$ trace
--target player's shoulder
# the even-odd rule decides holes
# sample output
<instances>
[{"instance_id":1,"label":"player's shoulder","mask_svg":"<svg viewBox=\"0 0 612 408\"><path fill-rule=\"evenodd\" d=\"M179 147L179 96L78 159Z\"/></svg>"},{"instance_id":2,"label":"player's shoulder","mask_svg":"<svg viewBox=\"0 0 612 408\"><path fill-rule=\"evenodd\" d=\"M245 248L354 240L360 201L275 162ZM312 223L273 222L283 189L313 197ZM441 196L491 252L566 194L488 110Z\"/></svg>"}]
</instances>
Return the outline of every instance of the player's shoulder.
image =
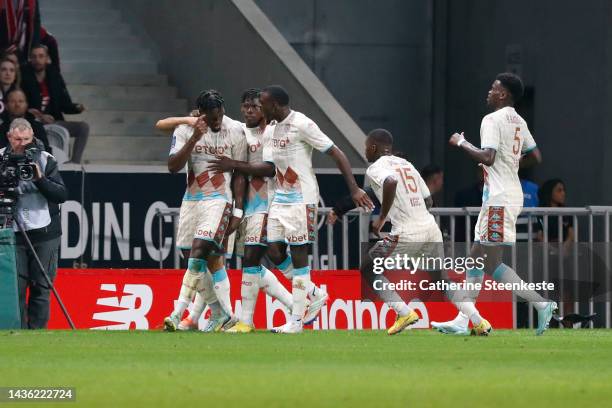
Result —
<instances>
[{"instance_id":1,"label":"player's shoulder","mask_svg":"<svg viewBox=\"0 0 612 408\"><path fill-rule=\"evenodd\" d=\"M314 121L304 114L300 112L296 111L292 111L291 116L292 114L292 116L291 120L293 125L299 128L305 128L307 127L315 124Z\"/></svg>"},{"instance_id":2,"label":"player's shoulder","mask_svg":"<svg viewBox=\"0 0 612 408\"><path fill-rule=\"evenodd\" d=\"M189 136L193 133L194 129L192 126L185 124L179 124L174 130L173 135L176 136Z\"/></svg>"}]
</instances>

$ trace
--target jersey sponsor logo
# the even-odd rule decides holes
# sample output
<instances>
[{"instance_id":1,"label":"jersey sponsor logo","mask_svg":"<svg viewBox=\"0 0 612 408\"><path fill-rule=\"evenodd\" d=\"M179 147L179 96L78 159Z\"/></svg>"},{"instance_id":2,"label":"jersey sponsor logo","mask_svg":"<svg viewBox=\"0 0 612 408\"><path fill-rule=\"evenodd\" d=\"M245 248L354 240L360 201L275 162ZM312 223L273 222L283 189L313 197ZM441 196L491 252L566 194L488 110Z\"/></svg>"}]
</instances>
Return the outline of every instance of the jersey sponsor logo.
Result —
<instances>
[{"instance_id":1,"label":"jersey sponsor logo","mask_svg":"<svg viewBox=\"0 0 612 408\"><path fill-rule=\"evenodd\" d=\"M196 232L196 237L201 238L213 238L215 234L212 230L208 230L198 229Z\"/></svg>"},{"instance_id":2,"label":"jersey sponsor logo","mask_svg":"<svg viewBox=\"0 0 612 408\"><path fill-rule=\"evenodd\" d=\"M282 149L286 148L289 143L290 143L290 139L287 137L284 139L279 139L273 138L272 141L273 147Z\"/></svg>"},{"instance_id":3,"label":"jersey sponsor logo","mask_svg":"<svg viewBox=\"0 0 612 408\"><path fill-rule=\"evenodd\" d=\"M209 155L224 155L227 150L229 150L229 147L227 145L221 146L196 145L194 148L194 152L198 154L202 154L201 153Z\"/></svg>"},{"instance_id":4,"label":"jersey sponsor logo","mask_svg":"<svg viewBox=\"0 0 612 408\"><path fill-rule=\"evenodd\" d=\"M153 293L151 288L145 284L125 284L122 290L118 290L116 284L100 284L100 291L113 292L113 296L98 298L95 304L117 309L112 311L98 312L93 314L93 320L109 322L115 322L115 324L105 325L94 327L92 329L122 330L126 330L131 328L140 329L149 329L149 324L146 316L151 308L153 300Z\"/></svg>"},{"instance_id":5,"label":"jersey sponsor logo","mask_svg":"<svg viewBox=\"0 0 612 408\"><path fill-rule=\"evenodd\" d=\"M249 152L252 153L256 153L259 148L261 147L261 144L258 140L257 144L250 144L249 147Z\"/></svg>"},{"instance_id":6,"label":"jersey sponsor logo","mask_svg":"<svg viewBox=\"0 0 612 408\"><path fill-rule=\"evenodd\" d=\"M308 238L307 234L303 234L299 236L296 236L294 235L287 237L287 239L290 244L293 243L299 243L308 242Z\"/></svg>"}]
</instances>

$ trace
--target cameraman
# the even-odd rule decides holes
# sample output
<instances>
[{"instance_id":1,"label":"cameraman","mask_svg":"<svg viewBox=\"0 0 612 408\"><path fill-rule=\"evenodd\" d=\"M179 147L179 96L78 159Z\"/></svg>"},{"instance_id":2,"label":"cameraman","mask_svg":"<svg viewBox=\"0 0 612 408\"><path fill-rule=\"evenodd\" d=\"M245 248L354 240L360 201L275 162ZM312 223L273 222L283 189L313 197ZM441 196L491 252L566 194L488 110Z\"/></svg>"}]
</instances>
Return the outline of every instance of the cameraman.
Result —
<instances>
[{"instance_id":1,"label":"cameraman","mask_svg":"<svg viewBox=\"0 0 612 408\"><path fill-rule=\"evenodd\" d=\"M0 151L0 155L24 155L30 158L36 167L33 181L19 181L19 195L16 207L15 220L24 227L40 260L51 280L55 277L58 259L61 229L59 204L67 200L67 190L59 173L56 160L52 155L44 151L44 147L33 135L32 127L28 121L20 118L12 120L7 137L10 145ZM16 232L16 256L22 328L37 329L46 327L49 317L49 303L50 289L17 225L12 226ZM28 303L26 306L26 291L29 287Z\"/></svg>"}]
</instances>

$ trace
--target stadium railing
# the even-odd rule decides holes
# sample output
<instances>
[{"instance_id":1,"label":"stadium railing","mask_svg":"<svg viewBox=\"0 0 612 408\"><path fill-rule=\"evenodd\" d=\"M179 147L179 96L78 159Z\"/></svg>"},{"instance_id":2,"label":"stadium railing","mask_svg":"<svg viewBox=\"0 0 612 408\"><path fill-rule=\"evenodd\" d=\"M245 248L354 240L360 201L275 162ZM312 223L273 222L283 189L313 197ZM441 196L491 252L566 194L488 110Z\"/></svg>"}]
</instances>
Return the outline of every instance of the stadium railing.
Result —
<instances>
[{"instance_id":1,"label":"stadium railing","mask_svg":"<svg viewBox=\"0 0 612 408\"><path fill-rule=\"evenodd\" d=\"M585 279L589 282L594 282L593 271L594 261L604 265L603 282L599 282L605 290L602 297L597 298L603 300L603 323L607 329L611 327L612 313L610 306L610 294L612 286L609 272L611 264L610 233L610 217L612 213L612 206L588 206L586 207L526 208L522 210L520 218L527 231L520 234L524 239L517 242L509 252L511 266L516 270L519 259L519 251L523 267L526 265L528 282L533 282L536 275L546 281L552 276L560 282L569 281L577 284ZM318 208L318 233L312 248L313 269L350 269L359 266L351 264L351 259L361 259L362 242L368 242L370 214L354 210L344 215L336 225L329 225L324 221L332 208ZM468 254L472 243L474 223L481 207L467 207L465 208L432 208L431 211L443 232L446 252L453 258L459 253ZM557 223L557 237L564 237L564 222L574 228L573 241L568 253L565 245L549 241L549 225L553 217ZM173 217L175 235L179 213L178 209L157 210L156 215L159 227L159 239L162 240L162 224L165 216ZM591 296L588 303L572 297L575 311L586 305L589 314L595 313L595 303ZM534 224L541 224L541 241L537 241ZM358 237L348 224L355 221L359 222ZM175 249L174 266L178 269L180 261L180 253ZM338 231L341 235L340 240L341 250L336 252L335 244L339 240L334 238ZM529 327L534 327L534 314L529 312L528 321ZM589 276L585 276L581 270L586 260ZM327 265L321 265L321 254L327 254ZM320 247L321 237L325 235L325 248ZM521 266L518 271L519 275L524 276L524 270ZM341 265L337 265L337 254L341 260ZM161 258L158 266L163 269L163 263ZM551 258L557 261L553 266ZM559 303L563 311L563 302Z\"/></svg>"}]
</instances>

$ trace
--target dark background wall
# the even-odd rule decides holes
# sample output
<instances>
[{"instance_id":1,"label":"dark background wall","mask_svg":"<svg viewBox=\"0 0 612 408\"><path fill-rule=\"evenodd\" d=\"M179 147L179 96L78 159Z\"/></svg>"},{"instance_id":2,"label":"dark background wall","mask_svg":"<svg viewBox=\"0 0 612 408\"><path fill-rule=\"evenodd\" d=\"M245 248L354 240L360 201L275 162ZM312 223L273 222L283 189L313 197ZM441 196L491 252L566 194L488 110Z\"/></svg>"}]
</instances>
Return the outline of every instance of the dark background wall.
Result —
<instances>
[{"instance_id":1,"label":"dark background wall","mask_svg":"<svg viewBox=\"0 0 612 408\"><path fill-rule=\"evenodd\" d=\"M567 181L568 205L611 204L612 144L609 135L612 130L612 29L612 2L604 0L515 0L511 2L483 0L254 0L364 132L380 126L387 128L395 134L397 148L405 152L418 168L433 161L445 167L445 205L452 205L455 192L475 182L476 166L461 153L447 149L447 139L453 131L465 131L469 140L478 144L480 120L487 112L484 100L496 73L511 69L521 74L528 88L528 95L519 110L526 118L543 153L544 163L536 169L533 176L538 183L555 176ZM236 95L256 77L258 83L288 81L292 93L304 92L270 56L260 57L266 45L243 40L254 32L240 17L228 1L160 1L152 8L143 0L116 1L133 19L141 22L159 50L163 67L181 90L195 90L221 82L227 94ZM324 115L317 114L326 128Z\"/></svg>"},{"instance_id":2,"label":"dark background wall","mask_svg":"<svg viewBox=\"0 0 612 408\"><path fill-rule=\"evenodd\" d=\"M611 19L610 2L603 0L580 2L568 0L556 1L548 0L540 1L518 0L510 2L478 0L453 0L447 2L448 12L446 83L446 127L449 133L454 130L464 130L471 141L477 141L481 117L487 112L484 100L495 73L517 67L531 93L519 111L525 114L535 138L543 153L544 163L533 172L539 183L550 177L559 177L567 181L568 205L601 204L612 204L609 159L612 152L609 141L610 91L609 30ZM457 152L447 152L445 163L447 188L469 184L474 172L468 170L469 162ZM436 143L443 143L445 136L436 139Z\"/></svg>"},{"instance_id":3,"label":"dark background wall","mask_svg":"<svg viewBox=\"0 0 612 408\"><path fill-rule=\"evenodd\" d=\"M431 148L431 106L432 2L427 0L332 0L256 0L256 2L319 78L366 133L372 129L381 127L389 129L397 139L397 148L408 153L417 166L428 164Z\"/></svg>"},{"instance_id":4,"label":"dark background wall","mask_svg":"<svg viewBox=\"0 0 612 408\"><path fill-rule=\"evenodd\" d=\"M519 110L527 119L544 156L544 162L532 175L540 183L551 177L560 177L568 183L568 205L612 204L611 164L612 146L608 136L611 129L611 95L611 2L604 0L577 1L569 0L516 0L511 2L482 0L383 0L372 2L365 0L305 0L299 1L255 0L364 131L377 127L385 127L393 131L400 149L406 151L417 167L434 161L445 167L445 202L451 206L456 191L473 183L476 177L475 166L465 156L446 147L447 138L456 130L465 131L469 140L478 143L480 120L487 112L484 100L496 73L511 69L522 74L529 93Z\"/></svg>"}]
</instances>

